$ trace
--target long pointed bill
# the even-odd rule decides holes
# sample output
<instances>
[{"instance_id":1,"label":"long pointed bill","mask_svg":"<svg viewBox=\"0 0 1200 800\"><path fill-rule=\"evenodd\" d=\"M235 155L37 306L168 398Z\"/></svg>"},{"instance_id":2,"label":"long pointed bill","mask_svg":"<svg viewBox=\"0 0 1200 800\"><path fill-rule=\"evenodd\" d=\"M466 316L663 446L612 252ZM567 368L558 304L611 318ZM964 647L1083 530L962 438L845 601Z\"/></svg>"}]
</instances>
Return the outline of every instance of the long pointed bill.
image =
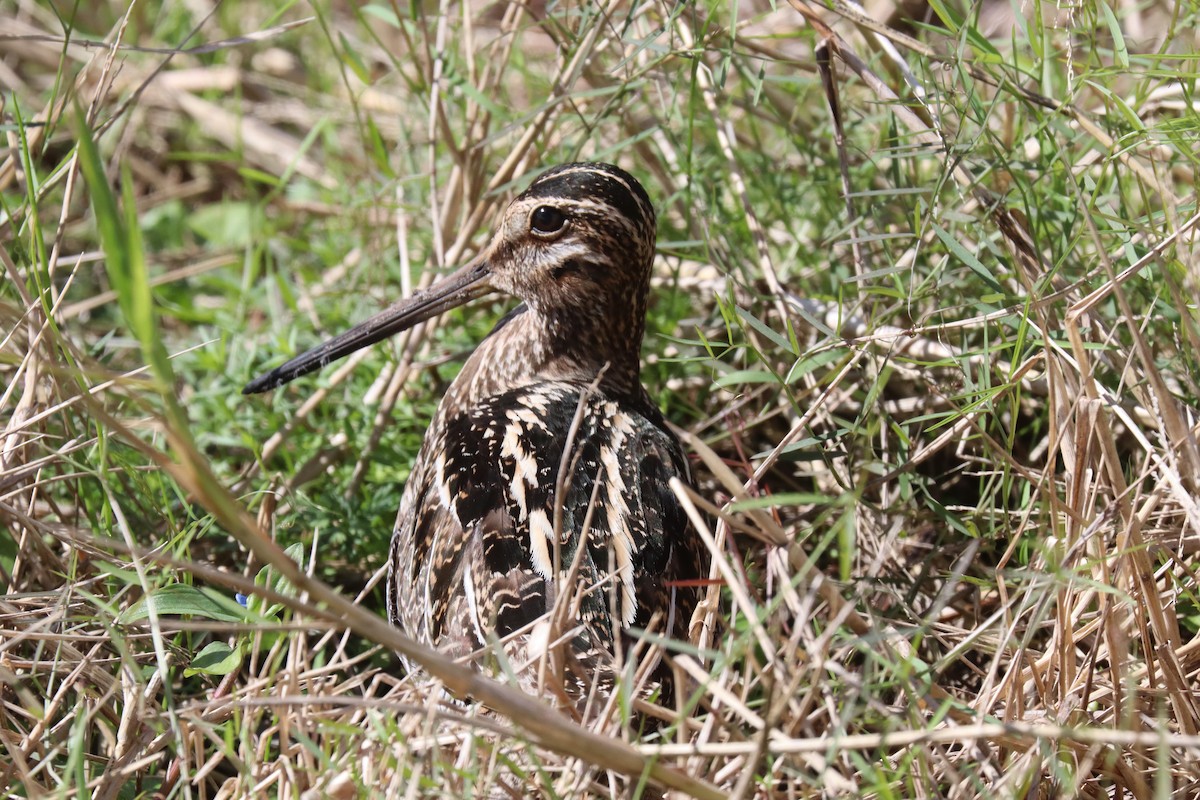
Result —
<instances>
[{"instance_id":1,"label":"long pointed bill","mask_svg":"<svg viewBox=\"0 0 1200 800\"><path fill-rule=\"evenodd\" d=\"M248 383L242 390L242 394L252 394L271 390L319 369L358 350L412 327L432 317L494 291L489 283L490 269L486 257L479 257L425 290L397 303L350 330L296 357Z\"/></svg>"}]
</instances>

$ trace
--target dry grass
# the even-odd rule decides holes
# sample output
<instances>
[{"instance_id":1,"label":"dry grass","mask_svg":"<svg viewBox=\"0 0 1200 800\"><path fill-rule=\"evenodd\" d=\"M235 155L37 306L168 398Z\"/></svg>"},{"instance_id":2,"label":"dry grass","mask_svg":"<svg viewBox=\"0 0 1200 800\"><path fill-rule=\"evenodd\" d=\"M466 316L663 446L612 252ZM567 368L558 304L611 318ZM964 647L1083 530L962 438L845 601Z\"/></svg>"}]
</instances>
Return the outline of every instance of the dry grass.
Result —
<instances>
[{"instance_id":1,"label":"dry grass","mask_svg":"<svg viewBox=\"0 0 1200 800\"><path fill-rule=\"evenodd\" d=\"M434 6L221 6L207 19L174 4L65 10L22 1L0 12L6 148L0 156L0 258L0 582L0 782L6 797L525 796L691 795L698 797L1184 797L1200 787L1197 379L1197 238L1194 8L1032 7L927 7L923 26L890 4L793 3L707 7L625 3ZM698 490L676 486L711 548L713 585L691 643L664 648L692 684L674 709L650 709L621 696L574 718L418 647L381 621L380 569L408 462L457 356L488 329L495 307L435 321L264 402L237 394L247 377L469 257L511 192L544 166L577 158L614 159L641 177L660 207L660 257L645 378L697 459ZM423 662L429 675L403 676L394 651ZM636 710L668 719L656 733L639 734Z\"/></svg>"}]
</instances>

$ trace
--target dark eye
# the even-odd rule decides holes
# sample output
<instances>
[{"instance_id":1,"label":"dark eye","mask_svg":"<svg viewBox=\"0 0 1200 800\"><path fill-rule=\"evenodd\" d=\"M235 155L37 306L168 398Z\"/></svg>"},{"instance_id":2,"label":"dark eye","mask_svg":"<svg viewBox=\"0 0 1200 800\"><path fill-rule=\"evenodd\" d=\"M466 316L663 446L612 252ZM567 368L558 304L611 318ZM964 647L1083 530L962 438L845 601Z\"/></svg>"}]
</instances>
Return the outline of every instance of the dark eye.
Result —
<instances>
[{"instance_id":1,"label":"dark eye","mask_svg":"<svg viewBox=\"0 0 1200 800\"><path fill-rule=\"evenodd\" d=\"M549 206L540 206L533 211L530 218L530 223L532 231L539 234L553 234L561 230L566 220L565 214L557 208Z\"/></svg>"}]
</instances>

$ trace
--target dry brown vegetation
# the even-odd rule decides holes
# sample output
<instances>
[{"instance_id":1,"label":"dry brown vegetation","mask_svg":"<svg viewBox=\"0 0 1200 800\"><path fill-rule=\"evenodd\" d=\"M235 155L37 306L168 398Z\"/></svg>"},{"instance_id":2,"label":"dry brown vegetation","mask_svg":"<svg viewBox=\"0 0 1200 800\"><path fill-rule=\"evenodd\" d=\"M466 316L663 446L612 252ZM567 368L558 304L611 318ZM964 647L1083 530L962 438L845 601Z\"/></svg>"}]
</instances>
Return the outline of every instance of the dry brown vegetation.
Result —
<instances>
[{"instance_id":1,"label":"dry brown vegetation","mask_svg":"<svg viewBox=\"0 0 1200 800\"><path fill-rule=\"evenodd\" d=\"M588 3L220 5L16 3L0 7L0 77L7 144L0 163L0 583L0 785L10 797L507 796L883 797L1200 797L1197 373L1196 8L1185 5L1041 7L889 5ZM679 488L712 549L712 587L693 641L664 648L691 686L669 710L618 697L576 718L415 646L381 619L380 571L402 482L440 388L500 310L495 304L425 326L264 401L240 397L245 379L468 258L511 193L546 165L579 158L614 160L639 175L660 207L660 257L644 377L696 457L697 489ZM404 676L394 651L425 663L428 675ZM665 718L662 729L639 735L637 711Z\"/></svg>"}]
</instances>

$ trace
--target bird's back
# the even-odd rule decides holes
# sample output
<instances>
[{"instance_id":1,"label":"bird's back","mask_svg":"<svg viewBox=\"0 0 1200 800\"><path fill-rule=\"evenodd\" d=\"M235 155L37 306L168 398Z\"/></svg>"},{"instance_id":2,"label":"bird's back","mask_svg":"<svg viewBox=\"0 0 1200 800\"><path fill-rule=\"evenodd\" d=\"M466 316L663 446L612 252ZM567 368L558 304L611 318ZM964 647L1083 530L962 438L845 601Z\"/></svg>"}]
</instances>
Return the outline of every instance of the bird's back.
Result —
<instances>
[{"instance_id":1,"label":"bird's back","mask_svg":"<svg viewBox=\"0 0 1200 800\"><path fill-rule=\"evenodd\" d=\"M393 545L392 620L412 634L445 651L465 656L505 637L514 637L507 656L533 662L551 641L561 641L574 659L592 671L606 671L630 627L683 637L697 599L696 589L678 586L677 581L698 578L699 545L668 482L673 475L686 480L687 468L679 443L643 390L631 398L614 398L584 383L543 380L489 395L461 408L443 409L430 429L405 492Z\"/></svg>"}]
</instances>

